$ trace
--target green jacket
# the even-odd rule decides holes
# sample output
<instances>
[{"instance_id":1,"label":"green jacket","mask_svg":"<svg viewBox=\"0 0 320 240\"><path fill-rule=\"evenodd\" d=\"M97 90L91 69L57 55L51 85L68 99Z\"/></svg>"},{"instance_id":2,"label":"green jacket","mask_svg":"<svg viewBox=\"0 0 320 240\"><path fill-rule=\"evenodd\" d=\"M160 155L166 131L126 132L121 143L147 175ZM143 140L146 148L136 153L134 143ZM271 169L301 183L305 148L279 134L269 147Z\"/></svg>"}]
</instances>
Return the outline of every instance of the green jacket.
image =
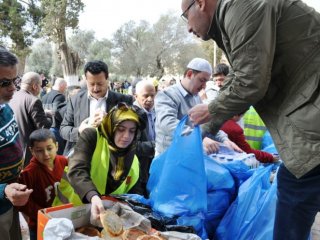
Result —
<instances>
[{"instance_id":1,"label":"green jacket","mask_svg":"<svg viewBox=\"0 0 320 240\"><path fill-rule=\"evenodd\" d=\"M214 132L218 130L222 123L238 113L247 110L252 104L263 120L270 132L282 159L289 171L299 178L320 164L320 128L317 123L320 118L320 96L319 92L320 68L320 14L299 0L220 0L217 4L215 15L210 29L208 33L216 42L219 47L224 50L233 70L227 79L221 93L214 101L209 104L209 111L214 119L206 126Z\"/></svg>"}]
</instances>

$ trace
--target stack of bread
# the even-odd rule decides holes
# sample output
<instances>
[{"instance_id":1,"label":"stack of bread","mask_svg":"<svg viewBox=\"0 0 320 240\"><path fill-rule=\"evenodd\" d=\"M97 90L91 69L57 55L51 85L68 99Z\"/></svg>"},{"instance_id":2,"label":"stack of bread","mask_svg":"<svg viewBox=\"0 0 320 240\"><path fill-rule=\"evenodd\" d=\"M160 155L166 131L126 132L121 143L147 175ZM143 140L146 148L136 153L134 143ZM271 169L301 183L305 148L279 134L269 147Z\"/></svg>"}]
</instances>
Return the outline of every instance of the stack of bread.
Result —
<instances>
[{"instance_id":1,"label":"stack of bread","mask_svg":"<svg viewBox=\"0 0 320 240\"><path fill-rule=\"evenodd\" d=\"M121 219L117 214L112 211L108 210L107 210L100 214L100 218L103 228L102 232L100 237L106 240L165 240L156 234L158 233L155 233L151 235L150 235L143 231L139 229L133 228L125 230L124 231L123 224L123 223Z\"/></svg>"}]
</instances>

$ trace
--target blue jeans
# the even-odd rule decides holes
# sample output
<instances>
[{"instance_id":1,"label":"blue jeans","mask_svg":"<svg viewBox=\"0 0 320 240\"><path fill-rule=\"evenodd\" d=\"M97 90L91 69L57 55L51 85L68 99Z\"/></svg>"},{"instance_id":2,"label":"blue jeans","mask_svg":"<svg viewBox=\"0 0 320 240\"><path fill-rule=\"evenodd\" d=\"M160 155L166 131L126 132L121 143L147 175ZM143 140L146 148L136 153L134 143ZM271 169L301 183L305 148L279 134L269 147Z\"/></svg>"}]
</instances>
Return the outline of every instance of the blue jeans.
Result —
<instances>
[{"instance_id":1,"label":"blue jeans","mask_svg":"<svg viewBox=\"0 0 320 240\"><path fill-rule=\"evenodd\" d=\"M299 179L289 172L286 167L282 164L279 169L277 178L278 180L278 193L277 191L278 198L276 212L274 231L274 240L307 240L309 236L312 225L315 219L317 212L320 211L320 165L315 168Z\"/></svg>"}]
</instances>

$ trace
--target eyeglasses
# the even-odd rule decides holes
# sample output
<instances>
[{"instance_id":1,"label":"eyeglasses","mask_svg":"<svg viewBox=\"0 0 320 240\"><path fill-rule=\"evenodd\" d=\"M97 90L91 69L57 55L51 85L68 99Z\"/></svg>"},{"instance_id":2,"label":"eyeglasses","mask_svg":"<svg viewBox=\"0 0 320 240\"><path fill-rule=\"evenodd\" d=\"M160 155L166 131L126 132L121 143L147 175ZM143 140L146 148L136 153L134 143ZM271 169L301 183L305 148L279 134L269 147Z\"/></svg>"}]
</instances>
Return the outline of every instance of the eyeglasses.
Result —
<instances>
[{"instance_id":1,"label":"eyeglasses","mask_svg":"<svg viewBox=\"0 0 320 240\"><path fill-rule=\"evenodd\" d=\"M21 79L20 76L18 76L12 79L8 79L6 78L0 79L0 88L8 87L12 85L10 84L15 84L13 85L17 86Z\"/></svg>"},{"instance_id":2,"label":"eyeglasses","mask_svg":"<svg viewBox=\"0 0 320 240\"><path fill-rule=\"evenodd\" d=\"M194 5L195 1L196 0L193 0L191 3L181 15L181 18L186 22L188 22L188 14L187 14L191 7Z\"/></svg>"}]
</instances>

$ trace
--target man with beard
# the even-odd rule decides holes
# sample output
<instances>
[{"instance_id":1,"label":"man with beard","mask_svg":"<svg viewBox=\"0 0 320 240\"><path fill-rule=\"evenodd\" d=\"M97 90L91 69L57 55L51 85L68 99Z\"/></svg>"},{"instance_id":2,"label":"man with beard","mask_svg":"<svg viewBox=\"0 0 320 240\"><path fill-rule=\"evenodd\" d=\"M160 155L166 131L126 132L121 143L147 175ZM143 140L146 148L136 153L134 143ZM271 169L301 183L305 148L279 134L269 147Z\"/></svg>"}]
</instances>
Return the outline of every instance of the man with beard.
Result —
<instances>
[{"instance_id":1,"label":"man with beard","mask_svg":"<svg viewBox=\"0 0 320 240\"><path fill-rule=\"evenodd\" d=\"M157 93L155 101L156 119L156 123L155 127L156 133L156 155L164 152L170 145L173 139L173 133L179 122L188 112L191 108L202 102L198 93L206 87L206 82L210 79L212 72L211 65L205 59L199 58L193 58L188 64L184 74L184 78L173 85ZM229 147L237 151L242 152L240 148L230 141L225 133L220 131L214 136L214 140L206 136L203 139L203 146L206 153L210 154L218 151L219 147L219 141L225 144Z\"/></svg>"}]
</instances>

